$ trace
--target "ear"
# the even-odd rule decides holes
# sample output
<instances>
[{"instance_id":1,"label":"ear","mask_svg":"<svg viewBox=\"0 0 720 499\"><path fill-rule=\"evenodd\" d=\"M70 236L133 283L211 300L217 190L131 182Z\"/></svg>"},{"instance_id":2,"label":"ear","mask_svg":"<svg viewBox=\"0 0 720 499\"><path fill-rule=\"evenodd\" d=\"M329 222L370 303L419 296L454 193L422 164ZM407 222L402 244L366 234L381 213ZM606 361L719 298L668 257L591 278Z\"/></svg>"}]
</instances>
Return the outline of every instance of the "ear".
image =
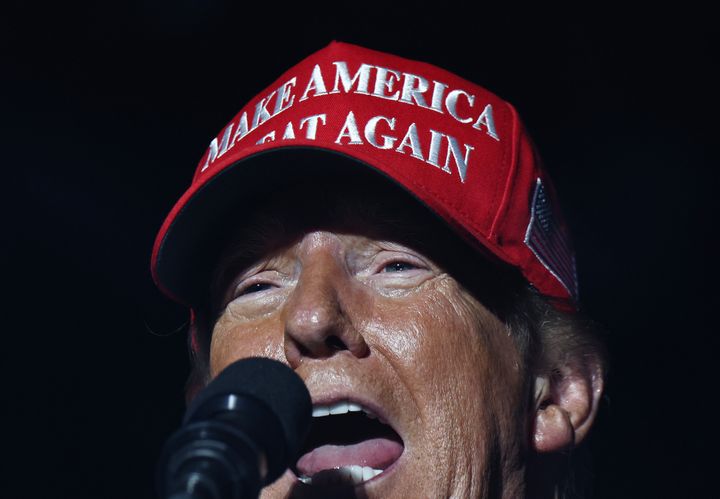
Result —
<instances>
[{"instance_id":1,"label":"ear","mask_svg":"<svg viewBox=\"0 0 720 499\"><path fill-rule=\"evenodd\" d=\"M581 360L559 367L549 376L536 376L535 381L534 418L532 446L539 453L549 453L569 449L576 446L585 438L595 418L603 389L603 374L602 364L593 356L585 356Z\"/></svg>"}]
</instances>

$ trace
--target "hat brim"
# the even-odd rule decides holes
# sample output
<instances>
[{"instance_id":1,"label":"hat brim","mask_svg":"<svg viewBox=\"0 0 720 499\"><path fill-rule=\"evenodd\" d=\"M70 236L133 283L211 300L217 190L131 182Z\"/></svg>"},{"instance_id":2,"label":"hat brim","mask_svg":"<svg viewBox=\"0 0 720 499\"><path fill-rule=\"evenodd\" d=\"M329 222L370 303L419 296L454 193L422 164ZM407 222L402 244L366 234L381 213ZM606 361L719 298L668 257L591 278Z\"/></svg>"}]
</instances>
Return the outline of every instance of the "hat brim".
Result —
<instances>
[{"instance_id":1,"label":"hat brim","mask_svg":"<svg viewBox=\"0 0 720 499\"><path fill-rule=\"evenodd\" d=\"M430 213L449 223L447 219L434 211L402 184L384 172L361 160L332 150L309 147L283 147L248 156L226 167L202 182L194 185L184 193L165 221L155 242L151 266L153 278L158 286L173 299L190 307L195 306L207 296L211 272L217 262L228 236L228 224L233 223L237 229L237 213L245 213L263 197L279 189L310 178L322 178L340 173L349 179L358 174L375 175L392 183L407 193ZM468 242L473 239L459 228L455 227Z\"/></svg>"}]
</instances>

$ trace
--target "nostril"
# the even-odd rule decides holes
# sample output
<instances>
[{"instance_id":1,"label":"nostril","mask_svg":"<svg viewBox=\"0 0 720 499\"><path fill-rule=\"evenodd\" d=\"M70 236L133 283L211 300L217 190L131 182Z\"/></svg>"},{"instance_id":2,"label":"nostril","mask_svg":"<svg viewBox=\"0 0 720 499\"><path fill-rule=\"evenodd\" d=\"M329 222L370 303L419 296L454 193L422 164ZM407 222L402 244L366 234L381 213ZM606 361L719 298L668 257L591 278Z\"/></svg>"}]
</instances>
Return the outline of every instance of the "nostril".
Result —
<instances>
[{"instance_id":1,"label":"nostril","mask_svg":"<svg viewBox=\"0 0 720 499\"><path fill-rule=\"evenodd\" d=\"M326 338L325 342L328 347L332 350L348 350L348 348L344 342L337 336L331 335Z\"/></svg>"},{"instance_id":2,"label":"nostril","mask_svg":"<svg viewBox=\"0 0 720 499\"><path fill-rule=\"evenodd\" d=\"M296 345L297 349L302 356L311 356L311 352L310 351L306 346L301 343L297 343Z\"/></svg>"}]
</instances>

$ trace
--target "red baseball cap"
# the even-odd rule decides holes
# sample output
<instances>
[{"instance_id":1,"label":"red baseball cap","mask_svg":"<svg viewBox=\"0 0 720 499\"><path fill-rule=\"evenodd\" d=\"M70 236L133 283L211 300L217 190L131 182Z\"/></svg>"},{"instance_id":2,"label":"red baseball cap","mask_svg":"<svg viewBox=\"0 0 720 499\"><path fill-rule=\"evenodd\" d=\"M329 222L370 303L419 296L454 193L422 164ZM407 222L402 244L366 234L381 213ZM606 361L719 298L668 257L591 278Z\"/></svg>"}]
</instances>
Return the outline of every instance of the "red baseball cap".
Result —
<instances>
[{"instance_id":1,"label":"red baseball cap","mask_svg":"<svg viewBox=\"0 0 720 499\"><path fill-rule=\"evenodd\" d=\"M199 164L190 186L170 212L157 235L152 256L152 275L159 288L174 300L192 306L197 299L197 280L203 266L208 266L206 247L217 243L211 229L237 201L273 179L273 175L287 175L294 167L273 170L290 157L320 156L333 159L339 169L351 163L379 172L399 185L445 221L463 237L521 272L538 291L564 305L577 303L577 282L573 249L546 172L514 108L491 92L438 67L345 43L334 42L292 67L244 107L211 142ZM297 166L295 174L306 176L312 172Z\"/></svg>"}]
</instances>

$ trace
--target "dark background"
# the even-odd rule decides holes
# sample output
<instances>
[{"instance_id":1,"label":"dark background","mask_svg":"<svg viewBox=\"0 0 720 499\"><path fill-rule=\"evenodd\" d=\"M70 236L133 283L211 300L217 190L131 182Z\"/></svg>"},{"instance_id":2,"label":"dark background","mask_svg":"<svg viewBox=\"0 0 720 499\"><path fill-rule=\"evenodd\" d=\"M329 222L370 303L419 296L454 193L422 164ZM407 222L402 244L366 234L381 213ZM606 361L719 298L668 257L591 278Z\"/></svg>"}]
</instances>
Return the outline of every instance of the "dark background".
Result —
<instances>
[{"instance_id":1,"label":"dark background","mask_svg":"<svg viewBox=\"0 0 720 499\"><path fill-rule=\"evenodd\" d=\"M611 371L606 398L589 444L594 454L597 498L710 497L715 460L717 327L711 317L718 307L717 166L711 150L717 119L713 16L687 3L674 7L612 5L554 8L489 7L477 1L478 11L437 1L432 8L367 3L329 9L315 3L288 8L266 1L251 11L231 1L158 0L142 2L55 3L5 2L0 19L2 105L3 421L0 496L8 498L151 498L154 465L163 440L177 427L183 411L183 383L188 371L183 327L188 314L162 297L149 279L149 260L154 234L176 199L189 184L194 167L210 141L243 104L292 65L335 38L439 65L489 88L518 106L554 178L576 241L583 298L587 311L610 329Z\"/></svg>"}]
</instances>

